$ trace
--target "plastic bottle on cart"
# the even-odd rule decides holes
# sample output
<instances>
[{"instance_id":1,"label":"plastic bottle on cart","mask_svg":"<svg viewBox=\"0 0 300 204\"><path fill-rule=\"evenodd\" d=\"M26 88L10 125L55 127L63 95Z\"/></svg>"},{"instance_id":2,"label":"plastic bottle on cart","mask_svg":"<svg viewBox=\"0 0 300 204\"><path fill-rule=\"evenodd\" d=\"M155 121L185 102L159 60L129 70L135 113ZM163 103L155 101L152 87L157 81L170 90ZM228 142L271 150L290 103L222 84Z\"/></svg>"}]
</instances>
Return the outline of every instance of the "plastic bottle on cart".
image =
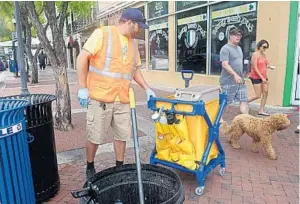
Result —
<instances>
[{"instance_id":1,"label":"plastic bottle on cart","mask_svg":"<svg viewBox=\"0 0 300 204\"><path fill-rule=\"evenodd\" d=\"M163 113L160 118L159 121L160 124L162 128L163 133L166 135L166 134L170 134L170 131L166 115Z\"/></svg>"}]
</instances>

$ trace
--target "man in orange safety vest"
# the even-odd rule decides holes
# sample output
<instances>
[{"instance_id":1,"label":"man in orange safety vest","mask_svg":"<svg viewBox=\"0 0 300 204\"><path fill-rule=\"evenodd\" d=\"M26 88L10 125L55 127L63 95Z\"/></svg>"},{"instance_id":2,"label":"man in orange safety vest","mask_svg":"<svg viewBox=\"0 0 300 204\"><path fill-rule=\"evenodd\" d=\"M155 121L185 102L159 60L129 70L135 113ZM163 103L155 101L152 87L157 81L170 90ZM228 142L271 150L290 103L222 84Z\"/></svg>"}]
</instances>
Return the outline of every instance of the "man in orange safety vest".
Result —
<instances>
[{"instance_id":1,"label":"man in orange safety vest","mask_svg":"<svg viewBox=\"0 0 300 204\"><path fill-rule=\"evenodd\" d=\"M116 166L123 165L126 142L132 134L132 128L129 103L129 87L133 79L146 91L148 101L151 96L155 97L155 94L147 84L144 79L141 72L138 67L142 65L138 49L137 40L134 39L139 33L141 29L146 29L149 27L145 24L145 20L141 11L135 8L129 8L124 10L117 26L105 26L95 30L85 44L77 59L77 70L79 86L78 95L79 102L82 107L87 107L87 139L86 144L87 164L86 177L88 179L95 174L94 161L95 155L99 144L102 144L110 126L114 134L114 147L116 158Z\"/></svg>"}]
</instances>

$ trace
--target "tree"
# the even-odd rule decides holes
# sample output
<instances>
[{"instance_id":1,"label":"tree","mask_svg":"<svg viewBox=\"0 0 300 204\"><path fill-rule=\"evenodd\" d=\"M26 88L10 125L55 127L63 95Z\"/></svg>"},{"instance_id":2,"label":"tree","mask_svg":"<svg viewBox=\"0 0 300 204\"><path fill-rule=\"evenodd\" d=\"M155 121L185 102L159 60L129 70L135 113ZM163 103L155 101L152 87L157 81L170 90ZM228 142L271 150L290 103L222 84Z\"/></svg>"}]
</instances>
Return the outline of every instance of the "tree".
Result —
<instances>
[{"instance_id":1,"label":"tree","mask_svg":"<svg viewBox=\"0 0 300 204\"><path fill-rule=\"evenodd\" d=\"M13 23L12 24L13 10L13 5L12 7L13 2L0 2L0 14L1 12L0 21L0 41L7 41L12 39Z\"/></svg>"},{"instance_id":2,"label":"tree","mask_svg":"<svg viewBox=\"0 0 300 204\"><path fill-rule=\"evenodd\" d=\"M25 50L27 57L28 55L29 62L32 66L31 67L32 74L31 75L31 83L38 83L38 74L37 57L39 50L42 47L39 45L34 56L33 55L31 50L32 50L31 44L32 36L36 36L36 34L35 30L29 20L28 17L26 8L22 2L20 2L21 15L21 22L24 28L23 32L25 32L26 39L25 40ZM0 17L7 20L3 21L0 20L0 22L3 22L4 22L5 28L6 30L2 31L1 28L1 23L0 24L0 39L5 40L12 40L13 24L12 19L14 15L14 6L13 2L9 2L3 1L5 2L0 2L0 11L4 14ZM43 16L39 15L42 22L43 21L44 23ZM42 13L41 11L40 14Z\"/></svg>"},{"instance_id":3,"label":"tree","mask_svg":"<svg viewBox=\"0 0 300 204\"><path fill-rule=\"evenodd\" d=\"M35 30L31 23L29 18L28 17L28 11L26 6L24 2L20 2L21 22L25 29L25 30L22 31L25 32L26 36L25 42L25 50L28 58L31 65L31 83L33 84L38 83L38 72L37 57L41 48L41 44L38 46L36 51L34 55L32 53L31 41L32 39L32 34L36 34ZM41 4L43 2L38 2L37 5L38 14L40 22L45 22L45 20L42 14L43 12ZM48 23L44 26L46 30L47 29L49 24Z\"/></svg>"},{"instance_id":4,"label":"tree","mask_svg":"<svg viewBox=\"0 0 300 204\"><path fill-rule=\"evenodd\" d=\"M68 80L66 68L66 49L63 37L63 29L64 27L69 5L70 3L70 8L77 8L81 11L85 9L89 9L87 11L81 13L86 13L90 12L92 2L72 2L62 1L64 2L44 1L43 4L43 8L46 19L46 21L49 25L52 34L53 42L48 39L46 34L46 30L43 26L38 17L37 8L36 2L29 1L31 2L24 2L28 12L31 21L37 32L37 34L45 52L46 52L47 57L50 61L54 72L54 76L56 83L56 98L57 96L56 104L55 125L57 129L66 131L72 129L73 127L71 120L71 105Z\"/></svg>"}]
</instances>

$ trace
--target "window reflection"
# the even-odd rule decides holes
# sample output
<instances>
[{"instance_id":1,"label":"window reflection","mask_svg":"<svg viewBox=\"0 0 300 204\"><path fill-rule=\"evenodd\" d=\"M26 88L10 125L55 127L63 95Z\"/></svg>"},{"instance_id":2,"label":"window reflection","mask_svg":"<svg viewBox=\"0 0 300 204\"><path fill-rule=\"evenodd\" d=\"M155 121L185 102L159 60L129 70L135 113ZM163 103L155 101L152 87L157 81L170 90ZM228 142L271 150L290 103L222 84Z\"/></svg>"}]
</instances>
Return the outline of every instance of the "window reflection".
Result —
<instances>
[{"instance_id":1,"label":"window reflection","mask_svg":"<svg viewBox=\"0 0 300 204\"><path fill-rule=\"evenodd\" d=\"M181 13L177 14L177 21L176 19L177 27L177 71L181 71L182 69L187 70L193 70L197 73L206 74L206 58L207 36L207 17L206 12L207 8L204 7Z\"/></svg>"},{"instance_id":2,"label":"window reflection","mask_svg":"<svg viewBox=\"0 0 300 204\"><path fill-rule=\"evenodd\" d=\"M235 27L240 28L243 32L243 36L241 40L240 45L243 51L245 61L244 68L246 69L248 60L250 60L251 53L255 51L256 37L257 11L257 2L225 2L211 6L211 67L210 74L220 74L222 69L221 65L219 61L219 53L221 48L227 43L229 30Z\"/></svg>"},{"instance_id":3,"label":"window reflection","mask_svg":"<svg viewBox=\"0 0 300 204\"><path fill-rule=\"evenodd\" d=\"M164 19L159 19L152 21L149 22L149 47L150 51L149 52L150 56L149 69L160 70L168 70L169 63L168 48L168 42L169 38L168 33L168 27L167 18L162 18Z\"/></svg>"}]
</instances>

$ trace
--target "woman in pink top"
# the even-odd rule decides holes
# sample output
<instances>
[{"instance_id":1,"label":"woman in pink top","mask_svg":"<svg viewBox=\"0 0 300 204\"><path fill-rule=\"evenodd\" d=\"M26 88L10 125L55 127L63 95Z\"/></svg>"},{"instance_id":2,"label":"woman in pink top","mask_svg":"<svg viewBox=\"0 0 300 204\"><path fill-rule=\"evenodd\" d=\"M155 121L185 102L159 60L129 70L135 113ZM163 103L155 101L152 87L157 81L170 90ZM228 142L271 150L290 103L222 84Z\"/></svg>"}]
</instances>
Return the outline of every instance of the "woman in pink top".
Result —
<instances>
[{"instance_id":1,"label":"woman in pink top","mask_svg":"<svg viewBox=\"0 0 300 204\"><path fill-rule=\"evenodd\" d=\"M249 77L252 82L256 95L248 100L248 103L252 102L260 98L261 98L261 100L260 109L258 114L261 115L265 116L269 116L269 114L264 111L265 105L267 100L269 83L268 82L267 72L267 68L271 68L271 69L275 68L274 66L270 66L267 58L265 54L266 50L269 48L269 44L266 40L262 40L258 42L256 52L253 53L251 60L251 72L249 76Z\"/></svg>"}]
</instances>

